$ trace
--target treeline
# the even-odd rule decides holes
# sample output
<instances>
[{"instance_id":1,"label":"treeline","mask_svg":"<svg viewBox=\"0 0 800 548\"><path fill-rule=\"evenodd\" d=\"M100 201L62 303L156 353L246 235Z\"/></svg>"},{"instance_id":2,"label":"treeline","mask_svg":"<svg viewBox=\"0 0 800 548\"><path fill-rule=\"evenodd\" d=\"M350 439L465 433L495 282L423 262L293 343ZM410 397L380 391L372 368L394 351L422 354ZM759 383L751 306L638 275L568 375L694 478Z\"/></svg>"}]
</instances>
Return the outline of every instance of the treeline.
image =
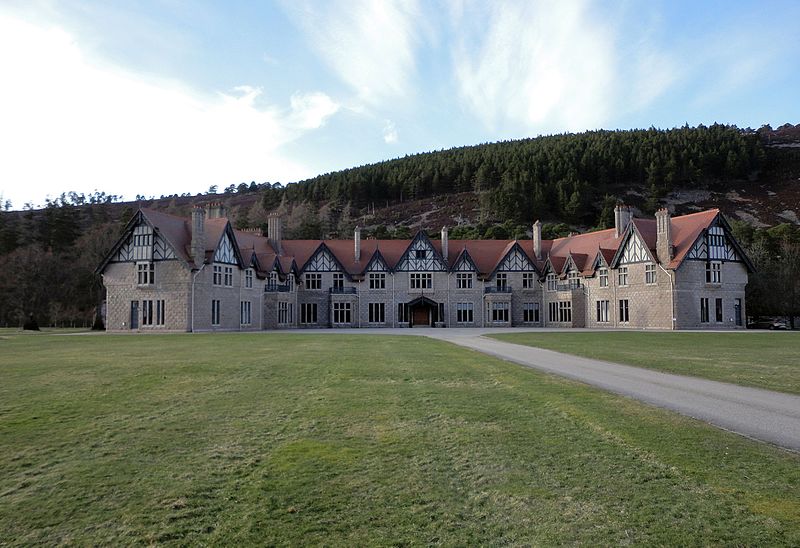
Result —
<instances>
[{"instance_id":1,"label":"treeline","mask_svg":"<svg viewBox=\"0 0 800 548\"><path fill-rule=\"evenodd\" d=\"M725 181L747 178L758 166L764 153L757 133L715 123L710 126L686 127L664 130L593 131L479 145L421 154L323 175L294 184L264 188L264 206L271 209L281 203L347 203L359 209L369 204L413 200L447 193L472 191L481 194L481 205L495 218L527 223L534 218L549 218L596 227L607 222L608 206L613 208L614 194L631 187L645 190L644 210L655 210L663 197L674 188L690 186L714 189Z\"/></svg>"},{"instance_id":2,"label":"treeline","mask_svg":"<svg viewBox=\"0 0 800 548\"><path fill-rule=\"evenodd\" d=\"M732 224L736 237L753 263L757 271L749 276L746 294L747 316L784 316L789 318L792 328L796 328L794 318L800 316L800 227L785 223L769 228L755 228L750 224L738 220Z\"/></svg>"},{"instance_id":3,"label":"treeline","mask_svg":"<svg viewBox=\"0 0 800 548\"><path fill-rule=\"evenodd\" d=\"M102 281L93 272L119 235L121 226L118 220L119 214L131 216L134 210L114 204L117 197L99 192L88 197L81 194L66 193L53 200L48 199L45 208L36 210L29 206L21 212L0 211L0 256L4 269L4 275L0 277L0 325L17 327L33 317L40 325L77 326L92 325L96 308L103 299Z\"/></svg>"}]
</instances>

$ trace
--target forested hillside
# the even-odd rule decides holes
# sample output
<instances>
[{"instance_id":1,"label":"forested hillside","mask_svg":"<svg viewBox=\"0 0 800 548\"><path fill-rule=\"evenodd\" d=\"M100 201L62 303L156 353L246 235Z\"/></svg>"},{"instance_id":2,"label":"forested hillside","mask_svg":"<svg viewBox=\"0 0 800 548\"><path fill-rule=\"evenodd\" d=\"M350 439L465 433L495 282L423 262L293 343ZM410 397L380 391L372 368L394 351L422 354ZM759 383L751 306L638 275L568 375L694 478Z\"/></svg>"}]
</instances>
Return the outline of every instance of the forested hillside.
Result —
<instances>
[{"instance_id":1,"label":"forested hillside","mask_svg":"<svg viewBox=\"0 0 800 548\"><path fill-rule=\"evenodd\" d=\"M137 203L122 203L116 196L99 193L89 196L67 192L39 209L0 212L0 255L7 274L0 279L0 325L19 325L32 315L43 325L91 322L103 295L100 280L92 271L117 238L122 227L139 206L187 216L191 205L222 201L236 227L265 227L267 213L277 209L286 217L286 236L298 238L349 237L355 224L363 226L365 237L408 238L418 229L430 230L434 237L443 223L451 226L451 238L497 238L524 237L533 219L545 220L545 237L555 237L571 231L611 226L614 205L620 201L633 205L643 216L666 204L678 214L718 206L731 219L762 270L750 286L754 296L748 303L751 314L787 314L798 307L797 274L790 283L786 277L797 267L787 260L800 241L797 216L800 206L800 126L764 127L757 131L719 125L658 130L599 131L493 143L420 154L323 175L296 183L238 183L193 196L138 197ZM785 273L779 293L775 290L778 271Z\"/></svg>"}]
</instances>

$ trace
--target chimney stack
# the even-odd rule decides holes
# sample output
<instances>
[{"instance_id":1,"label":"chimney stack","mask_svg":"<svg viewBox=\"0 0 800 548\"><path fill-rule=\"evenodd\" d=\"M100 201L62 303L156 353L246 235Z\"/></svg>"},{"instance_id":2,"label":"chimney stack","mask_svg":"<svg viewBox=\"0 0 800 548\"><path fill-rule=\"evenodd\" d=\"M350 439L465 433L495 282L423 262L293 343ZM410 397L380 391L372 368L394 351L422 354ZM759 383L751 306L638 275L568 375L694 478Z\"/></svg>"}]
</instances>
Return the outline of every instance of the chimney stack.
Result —
<instances>
[{"instance_id":1,"label":"chimney stack","mask_svg":"<svg viewBox=\"0 0 800 548\"><path fill-rule=\"evenodd\" d=\"M673 248L671 236L671 218L668 209L662 208L656 212L657 233L656 240L656 254L659 262L666 266L673 258Z\"/></svg>"},{"instance_id":2,"label":"chimney stack","mask_svg":"<svg viewBox=\"0 0 800 548\"><path fill-rule=\"evenodd\" d=\"M224 205L220 202L216 202L212 203L209 203L207 207L207 218L210 219L221 218L225 217L226 213Z\"/></svg>"},{"instance_id":3,"label":"chimney stack","mask_svg":"<svg viewBox=\"0 0 800 548\"><path fill-rule=\"evenodd\" d=\"M192 211L192 226L191 249L191 254L196 266L199 268L205 261L205 236L204 231L205 209L201 206L195 206Z\"/></svg>"},{"instance_id":4,"label":"chimney stack","mask_svg":"<svg viewBox=\"0 0 800 548\"><path fill-rule=\"evenodd\" d=\"M444 225L441 230L441 240L442 256L447 264L448 259L449 245L449 237L448 228Z\"/></svg>"},{"instance_id":5,"label":"chimney stack","mask_svg":"<svg viewBox=\"0 0 800 548\"><path fill-rule=\"evenodd\" d=\"M615 208L615 237L619 237L625 230L632 219L632 214L631 207L619 203Z\"/></svg>"},{"instance_id":6,"label":"chimney stack","mask_svg":"<svg viewBox=\"0 0 800 548\"><path fill-rule=\"evenodd\" d=\"M533 245L533 249L535 257L538 261L542 259L542 224L538 219L533 225L532 233Z\"/></svg>"},{"instance_id":7,"label":"chimney stack","mask_svg":"<svg viewBox=\"0 0 800 548\"><path fill-rule=\"evenodd\" d=\"M282 218L280 214L276 212L273 212L268 215L268 241L278 255L282 255Z\"/></svg>"},{"instance_id":8,"label":"chimney stack","mask_svg":"<svg viewBox=\"0 0 800 548\"><path fill-rule=\"evenodd\" d=\"M359 262L361 255L361 230L360 226L356 226L354 230L354 258L355 262Z\"/></svg>"}]
</instances>

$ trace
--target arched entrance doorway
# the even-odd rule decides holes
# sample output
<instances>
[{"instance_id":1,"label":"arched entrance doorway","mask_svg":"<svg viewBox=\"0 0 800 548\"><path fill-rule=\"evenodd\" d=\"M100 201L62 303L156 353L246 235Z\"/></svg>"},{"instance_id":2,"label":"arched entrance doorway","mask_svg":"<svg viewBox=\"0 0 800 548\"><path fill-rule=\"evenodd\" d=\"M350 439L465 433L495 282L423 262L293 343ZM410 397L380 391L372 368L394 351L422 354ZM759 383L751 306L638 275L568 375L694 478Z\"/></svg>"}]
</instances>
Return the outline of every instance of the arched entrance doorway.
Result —
<instances>
[{"instance_id":1,"label":"arched entrance doorway","mask_svg":"<svg viewBox=\"0 0 800 548\"><path fill-rule=\"evenodd\" d=\"M440 317L442 312L442 305L426 297L422 296L408 302L410 325L412 327L423 327L421 326L433 327L435 323L440 321Z\"/></svg>"}]
</instances>

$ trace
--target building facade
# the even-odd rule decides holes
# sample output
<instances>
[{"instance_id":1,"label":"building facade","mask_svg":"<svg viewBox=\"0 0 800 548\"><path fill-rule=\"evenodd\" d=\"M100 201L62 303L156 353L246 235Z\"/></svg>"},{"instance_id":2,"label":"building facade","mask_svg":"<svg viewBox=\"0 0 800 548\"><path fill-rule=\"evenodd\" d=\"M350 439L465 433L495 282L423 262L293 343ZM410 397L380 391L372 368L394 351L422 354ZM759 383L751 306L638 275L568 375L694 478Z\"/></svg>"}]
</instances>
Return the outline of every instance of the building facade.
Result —
<instances>
[{"instance_id":1,"label":"building facade","mask_svg":"<svg viewBox=\"0 0 800 548\"><path fill-rule=\"evenodd\" d=\"M220 205L213 204L205 208L195 207L189 220L142 208L129 222L124 233L98 269L107 290L106 325L108 331L235 331L333 327L509 327L514 326L661 329L737 329L745 326L745 286L752 267L718 209L673 218L664 208L652 219L634 219L628 206L615 208L615 228L543 241L540 222L533 224L531 240L449 240L446 227L437 241L420 232L411 240L362 239L357 227L352 240L284 240L280 216L269 216L267 237L258 232L234 230Z\"/></svg>"}]
</instances>

